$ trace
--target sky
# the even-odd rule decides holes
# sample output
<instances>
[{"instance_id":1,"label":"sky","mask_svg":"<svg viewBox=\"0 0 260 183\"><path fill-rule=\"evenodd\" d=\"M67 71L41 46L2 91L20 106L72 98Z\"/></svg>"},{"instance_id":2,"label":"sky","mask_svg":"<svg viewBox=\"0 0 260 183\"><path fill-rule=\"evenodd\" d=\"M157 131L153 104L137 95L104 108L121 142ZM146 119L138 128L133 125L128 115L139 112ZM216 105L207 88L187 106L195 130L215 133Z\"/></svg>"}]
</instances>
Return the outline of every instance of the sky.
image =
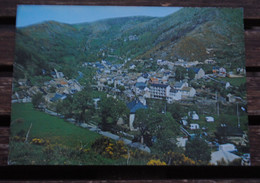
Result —
<instances>
[{"instance_id":1,"label":"sky","mask_svg":"<svg viewBox=\"0 0 260 183\"><path fill-rule=\"evenodd\" d=\"M64 23L73 24L87 22L92 22L103 19L120 17L137 16L145 16L162 17L170 14L181 9L178 7L150 7L116 6L79 6L57 5L18 5L17 12L16 27L24 27L30 25L39 23L51 20L60 22Z\"/></svg>"}]
</instances>

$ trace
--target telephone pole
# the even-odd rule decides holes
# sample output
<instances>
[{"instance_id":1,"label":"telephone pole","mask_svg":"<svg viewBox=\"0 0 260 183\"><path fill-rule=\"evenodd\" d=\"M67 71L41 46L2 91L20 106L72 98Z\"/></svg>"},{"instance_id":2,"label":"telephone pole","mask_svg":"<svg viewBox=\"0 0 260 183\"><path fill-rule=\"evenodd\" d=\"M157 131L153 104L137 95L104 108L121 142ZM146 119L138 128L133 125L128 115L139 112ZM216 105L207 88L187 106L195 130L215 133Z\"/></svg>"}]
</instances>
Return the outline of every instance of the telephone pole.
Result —
<instances>
[{"instance_id":1,"label":"telephone pole","mask_svg":"<svg viewBox=\"0 0 260 183\"><path fill-rule=\"evenodd\" d=\"M237 114L238 124L238 128L240 128L240 120L238 106L238 102L237 104Z\"/></svg>"},{"instance_id":2,"label":"telephone pole","mask_svg":"<svg viewBox=\"0 0 260 183\"><path fill-rule=\"evenodd\" d=\"M217 90L216 93L216 108L217 114L219 117L219 108L218 95Z\"/></svg>"}]
</instances>

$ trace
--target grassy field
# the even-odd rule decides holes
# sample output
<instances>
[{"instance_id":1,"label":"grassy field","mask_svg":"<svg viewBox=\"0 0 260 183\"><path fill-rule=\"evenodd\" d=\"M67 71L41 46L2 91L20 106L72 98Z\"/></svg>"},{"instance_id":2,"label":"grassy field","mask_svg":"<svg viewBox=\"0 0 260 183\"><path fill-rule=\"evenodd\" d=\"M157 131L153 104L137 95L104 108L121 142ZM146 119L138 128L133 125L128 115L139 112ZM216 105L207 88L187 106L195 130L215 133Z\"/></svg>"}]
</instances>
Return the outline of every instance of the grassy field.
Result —
<instances>
[{"instance_id":1,"label":"grassy field","mask_svg":"<svg viewBox=\"0 0 260 183\"><path fill-rule=\"evenodd\" d=\"M238 78L230 78L227 77L219 79L226 82L228 82L233 86L240 86L242 84L246 83L246 77Z\"/></svg>"},{"instance_id":2,"label":"grassy field","mask_svg":"<svg viewBox=\"0 0 260 183\"><path fill-rule=\"evenodd\" d=\"M51 116L43 112L33 109L32 103L23 104L19 104L17 103L12 105L12 117L11 132L11 136L15 136L19 131L23 130L27 132L32 123L32 127L28 138L42 138L50 140L51 143L56 143L64 145L70 147L76 147L82 144L88 146L97 138L101 136L100 135L83 128L76 126L57 117ZM22 119L20 120L24 122L17 122L17 119Z\"/></svg>"},{"instance_id":3,"label":"grassy field","mask_svg":"<svg viewBox=\"0 0 260 183\"><path fill-rule=\"evenodd\" d=\"M207 128L206 132L207 130L208 135L213 136L214 136L214 134L221 123L225 123L231 126L236 127L237 127L238 119L237 121L237 116L235 115L226 114L222 114L222 119L225 119L225 122L221 122L221 120L218 116L214 114L215 115L199 115L199 120L192 120L191 123L195 123L199 124L200 128L205 127ZM241 117L240 115L240 125L242 130L244 131L248 131L248 118L246 115L242 115ZM206 122L205 117L207 116L211 116L213 117L215 121L213 122ZM192 130L188 130L191 132L192 134Z\"/></svg>"},{"instance_id":4,"label":"grassy field","mask_svg":"<svg viewBox=\"0 0 260 183\"><path fill-rule=\"evenodd\" d=\"M126 159L121 157L115 158L110 158L102 154L95 152L91 146L101 135L82 128L54 116L51 116L41 111L34 109L30 103L24 104L19 104L17 103L12 105L11 139L9 145L9 164L16 165L126 165L127 161ZM140 164L144 165L149 160L135 157L129 160L129 164ZM43 144L37 144L33 143L33 138L48 140L50 142ZM28 138L28 143L23 142L31 124L32 126Z\"/></svg>"}]
</instances>

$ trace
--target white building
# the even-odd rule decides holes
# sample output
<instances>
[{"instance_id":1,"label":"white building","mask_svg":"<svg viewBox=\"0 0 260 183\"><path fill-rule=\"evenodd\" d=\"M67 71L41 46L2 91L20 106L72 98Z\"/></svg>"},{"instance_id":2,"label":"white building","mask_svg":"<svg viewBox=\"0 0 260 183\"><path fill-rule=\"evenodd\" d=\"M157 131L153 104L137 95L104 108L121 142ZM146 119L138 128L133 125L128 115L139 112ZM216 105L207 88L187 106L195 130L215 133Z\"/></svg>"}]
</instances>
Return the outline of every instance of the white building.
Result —
<instances>
[{"instance_id":1,"label":"white building","mask_svg":"<svg viewBox=\"0 0 260 183\"><path fill-rule=\"evenodd\" d=\"M181 100L182 98L182 92L181 94L180 90L178 90L171 88L173 89L170 89L169 95L167 97L167 102L170 103L171 103L176 100Z\"/></svg>"},{"instance_id":2,"label":"white building","mask_svg":"<svg viewBox=\"0 0 260 183\"><path fill-rule=\"evenodd\" d=\"M230 152L233 152L237 151L237 150L234 144L226 143L228 144L223 144L219 145L219 150Z\"/></svg>"},{"instance_id":3,"label":"white building","mask_svg":"<svg viewBox=\"0 0 260 183\"><path fill-rule=\"evenodd\" d=\"M175 144L179 147L183 147L181 148L185 149L186 144L188 140L188 138L186 137L181 137L177 138L177 143Z\"/></svg>"},{"instance_id":4,"label":"white building","mask_svg":"<svg viewBox=\"0 0 260 183\"><path fill-rule=\"evenodd\" d=\"M219 163L220 162L224 160L227 163L229 163L237 159L241 159L242 158L234 154L227 151L218 150L220 151L216 151L212 153L211 154L211 159L210 163L214 165L218 165Z\"/></svg>"},{"instance_id":5,"label":"white building","mask_svg":"<svg viewBox=\"0 0 260 183\"><path fill-rule=\"evenodd\" d=\"M137 78L137 83L146 83L147 79L141 76Z\"/></svg>"},{"instance_id":6,"label":"white building","mask_svg":"<svg viewBox=\"0 0 260 183\"><path fill-rule=\"evenodd\" d=\"M193 130L200 129L199 124L193 123L191 124L190 125L190 129Z\"/></svg>"},{"instance_id":7,"label":"white building","mask_svg":"<svg viewBox=\"0 0 260 183\"><path fill-rule=\"evenodd\" d=\"M214 118L210 116L206 116L208 117L205 117L207 123L208 122L214 122Z\"/></svg>"},{"instance_id":8,"label":"white building","mask_svg":"<svg viewBox=\"0 0 260 183\"><path fill-rule=\"evenodd\" d=\"M161 84L151 84L150 88L150 92L151 98L160 99L166 98L166 96L169 96L170 91L171 87L169 85Z\"/></svg>"},{"instance_id":9,"label":"white building","mask_svg":"<svg viewBox=\"0 0 260 183\"><path fill-rule=\"evenodd\" d=\"M196 93L196 90L192 87L183 87L181 91L182 97L194 97Z\"/></svg>"},{"instance_id":10,"label":"white building","mask_svg":"<svg viewBox=\"0 0 260 183\"><path fill-rule=\"evenodd\" d=\"M192 119L193 120L199 120L199 117L197 113L195 112L197 111L194 111L190 112L192 111L188 112L188 114Z\"/></svg>"}]
</instances>

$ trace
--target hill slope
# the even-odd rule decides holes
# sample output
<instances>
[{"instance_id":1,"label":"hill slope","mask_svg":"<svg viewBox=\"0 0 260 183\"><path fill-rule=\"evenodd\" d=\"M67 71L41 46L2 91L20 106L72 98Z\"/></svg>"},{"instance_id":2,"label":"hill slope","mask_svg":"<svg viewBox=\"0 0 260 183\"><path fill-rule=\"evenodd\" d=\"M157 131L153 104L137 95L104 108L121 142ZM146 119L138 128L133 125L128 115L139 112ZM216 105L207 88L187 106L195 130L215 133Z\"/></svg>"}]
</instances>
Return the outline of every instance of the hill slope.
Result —
<instances>
[{"instance_id":1,"label":"hill slope","mask_svg":"<svg viewBox=\"0 0 260 183\"><path fill-rule=\"evenodd\" d=\"M243 24L242 19L243 15L241 9L215 8L183 8L172 14L162 18L148 17L131 17L107 19L91 23L87 23L71 25L52 21L17 29L16 40L16 55L15 60L17 64L24 68L25 75L32 76L41 74L42 69L49 71L55 67L65 72L64 68L70 68L68 72L76 66L84 62L93 62L105 59L115 62L123 62L124 58L161 59L166 59L171 61L175 61L179 58L189 61L197 60L202 61L209 58L213 58L220 63L231 61L233 65L244 66ZM14 77L23 77L23 73L18 71ZM207 52L208 49L212 51Z\"/></svg>"}]
</instances>

